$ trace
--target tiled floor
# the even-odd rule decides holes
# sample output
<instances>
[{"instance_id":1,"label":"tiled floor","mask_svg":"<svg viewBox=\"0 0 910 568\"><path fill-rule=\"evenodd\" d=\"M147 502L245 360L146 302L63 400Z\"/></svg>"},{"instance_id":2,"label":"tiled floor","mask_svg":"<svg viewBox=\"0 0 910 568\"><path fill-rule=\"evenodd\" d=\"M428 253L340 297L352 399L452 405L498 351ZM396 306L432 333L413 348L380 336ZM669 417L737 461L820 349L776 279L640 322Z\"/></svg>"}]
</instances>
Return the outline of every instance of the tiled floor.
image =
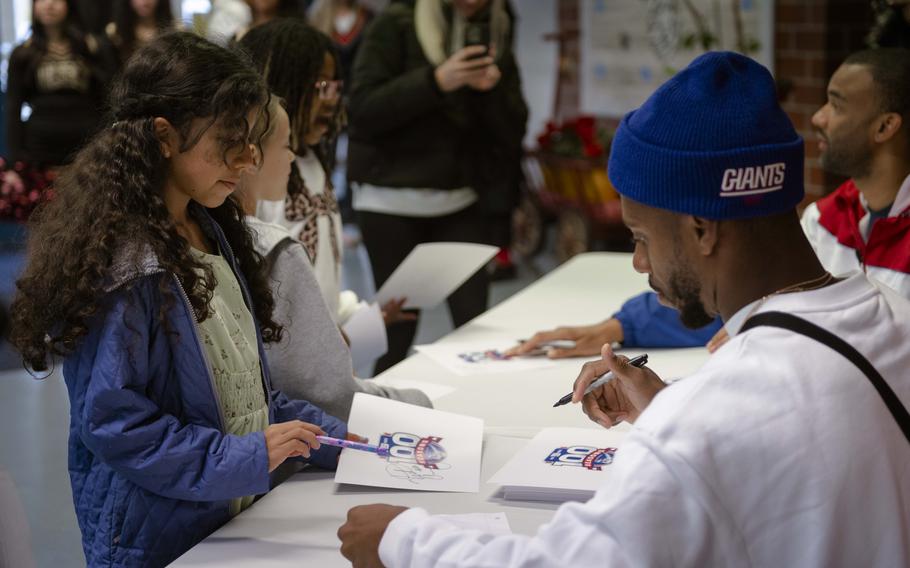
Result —
<instances>
[{"instance_id":1,"label":"tiled floor","mask_svg":"<svg viewBox=\"0 0 910 568\"><path fill-rule=\"evenodd\" d=\"M6 346L0 348L0 369L9 369L0 373L0 468L11 474L27 514L35 565L59 568L84 565L79 532L74 513L66 465L66 455L69 409L66 391L59 373L40 381L32 379L18 365ZM344 271L350 288L366 296L372 292L372 282L364 249L359 247L346 252ZM547 256L536 260L537 268L520 267L518 279L493 284L491 292L491 305L503 300L536 279L542 271L552 268L554 262ZM417 343L432 342L452 330L452 325L446 308L442 306L424 313L418 330ZM0 296L7 299L12 292L11 284L21 262L21 252L0 249Z\"/></svg>"}]
</instances>

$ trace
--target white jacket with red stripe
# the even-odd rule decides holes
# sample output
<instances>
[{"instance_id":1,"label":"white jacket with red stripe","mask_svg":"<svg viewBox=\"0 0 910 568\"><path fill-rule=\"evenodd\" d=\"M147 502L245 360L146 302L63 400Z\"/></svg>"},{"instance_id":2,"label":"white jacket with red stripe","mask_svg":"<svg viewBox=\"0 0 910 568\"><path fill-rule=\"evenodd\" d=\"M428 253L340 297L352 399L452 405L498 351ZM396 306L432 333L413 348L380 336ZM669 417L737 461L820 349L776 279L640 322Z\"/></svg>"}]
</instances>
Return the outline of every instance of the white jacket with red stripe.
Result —
<instances>
[{"instance_id":1,"label":"white jacket with red stripe","mask_svg":"<svg viewBox=\"0 0 910 568\"><path fill-rule=\"evenodd\" d=\"M910 175L903 183L887 217L878 219L871 227L866 202L852 180L848 180L833 193L810 205L805 211L802 218L803 228L823 265L833 274L838 275L864 268L869 276L893 289L906 298L910 298Z\"/></svg>"}]
</instances>

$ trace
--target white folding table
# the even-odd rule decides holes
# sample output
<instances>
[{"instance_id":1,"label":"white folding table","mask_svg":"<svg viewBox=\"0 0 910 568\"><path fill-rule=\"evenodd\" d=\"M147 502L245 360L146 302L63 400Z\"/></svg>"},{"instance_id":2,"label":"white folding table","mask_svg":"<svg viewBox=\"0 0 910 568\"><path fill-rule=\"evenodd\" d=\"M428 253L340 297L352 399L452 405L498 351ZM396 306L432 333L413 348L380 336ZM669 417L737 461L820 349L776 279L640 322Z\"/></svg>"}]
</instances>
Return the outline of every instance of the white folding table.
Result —
<instances>
[{"instance_id":1,"label":"white folding table","mask_svg":"<svg viewBox=\"0 0 910 568\"><path fill-rule=\"evenodd\" d=\"M580 359L560 360L557 365L533 371L468 377L452 374L422 354L415 354L381 375L382 380L394 385L396 381L422 381L453 387L454 391L438 400L434 406L442 410L476 416L486 420L480 493L476 494L423 492L336 485L333 481L334 472L306 470L293 476L178 559L173 566L265 567L304 566L332 567L349 565L340 554L336 532L352 506L379 502L426 508L433 513L505 512L514 533L532 534L553 516L556 506L545 504L506 502L497 497L497 487L485 483L521 446L543 426L598 427L587 419L576 405L553 408L552 404L569 391L584 360ZM526 337L534 331L561 325L580 325L601 321L617 310L626 299L647 289L647 277L634 272L629 253L590 253L578 256L538 281L439 341L444 342L495 342ZM708 357L706 349L649 350L649 367L666 380L684 376L697 369ZM641 352L629 349L629 356Z\"/></svg>"}]
</instances>

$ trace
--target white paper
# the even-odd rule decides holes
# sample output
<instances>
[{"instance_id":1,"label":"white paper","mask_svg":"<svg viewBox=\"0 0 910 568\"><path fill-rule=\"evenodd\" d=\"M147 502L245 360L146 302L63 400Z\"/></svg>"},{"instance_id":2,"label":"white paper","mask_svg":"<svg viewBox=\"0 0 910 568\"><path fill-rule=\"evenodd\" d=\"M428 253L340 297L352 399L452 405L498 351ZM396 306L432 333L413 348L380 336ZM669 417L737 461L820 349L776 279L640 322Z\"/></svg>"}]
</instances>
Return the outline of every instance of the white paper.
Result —
<instances>
[{"instance_id":1,"label":"white paper","mask_svg":"<svg viewBox=\"0 0 910 568\"><path fill-rule=\"evenodd\" d=\"M497 373L512 373L545 368L555 366L556 362L544 356L500 358L503 352L514 346L514 341L490 341L481 343L461 343L445 342L433 344L415 346L416 351L425 355L454 374L462 376Z\"/></svg>"},{"instance_id":2,"label":"white paper","mask_svg":"<svg viewBox=\"0 0 910 568\"><path fill-rule=\"evenodd\" d=\"M370 443L388 448L388 456L348 449L342 450L335 478L337 483L429 491L477 492L479 488L483 427L482 419L425 408L358 392L354 398L348 426L349 431L369 438Z\"/></svg>"},{"instance_id":3,"label":"white paper","mask_svg":"<svg viewBox=\"0 0 910 568\"><path fill-rule=\"evenodd\" d=\"M345 334L350 342L351 355L354 369L360 369L372 363L387 352L388 346L385 325L379 305L375 303L369 304L363 303L359 308L351 315L342 327Z\"/></svg>"},{"instance_id":4,"label":"white paper","mask_svg":"<svg viewBox=\"0 0 910 568\"><path fill-rule=\"evenodd\" d=\"M498 251L498 247L478 244L446 242L448 243L423 243L414 248L383 285L376 295L376 301L381 305L392 299L407 298L405 308L432 308L443 301L471 276L489 262Z\"/></svg>"},{"instance_id":5,"label":"white paper","mask_svg":"<svg viewBox=\"0 0 910 568\"><path fill-rule=\"evenodd\" d=\"M609 483L613 457L628 432L602 429L572 428L548 428L542 430L490 479L489 483L502 485L505 498L549 501L586 500L592 496L597 489Z\"/></svg>"},{"instance_id":6,"label":"white paper","mask_svg":"<svg viewBox=\"0 0 910 568\"><path fill-rule=\"evenodd\" d=\"M454 387L423 381L400 379L388 379L381 377L376 379L372 379L376 384L401 389L418 389L425 393L430 400L434 402L455 391Z\"/></svg>"},{"instance_id":7,"label":"white paper","mask_svg":"<svg viewBox=\"0 0 910 568\"><path fill-rule=\"evenodd\" d=\"M485 534L496 536L513 534L505 513L469 513L467 514L436 515L437 518L444 520L464 530L477 530Z\"/></svg>"}]
</instances>

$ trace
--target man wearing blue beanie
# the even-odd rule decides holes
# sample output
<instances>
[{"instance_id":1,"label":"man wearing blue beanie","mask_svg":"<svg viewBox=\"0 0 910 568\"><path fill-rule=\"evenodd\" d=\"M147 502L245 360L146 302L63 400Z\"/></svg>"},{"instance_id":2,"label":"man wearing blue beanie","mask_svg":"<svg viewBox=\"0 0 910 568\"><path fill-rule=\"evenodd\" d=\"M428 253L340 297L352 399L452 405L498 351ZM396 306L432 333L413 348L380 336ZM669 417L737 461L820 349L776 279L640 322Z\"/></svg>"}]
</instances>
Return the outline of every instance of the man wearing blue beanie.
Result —
<instances>
[{"instance_id":1,"label":"man wearing blue beanie","mask_svg":"<svg viewBox=\"0 0 910 568\"><path fill-rule=\"evenodd\" d=\"M828 101L813 116L812 122L817 131L821 166L826 171L850 179L829 195L808 206L802 216L801 223L808 239L825 268L836 275L862 269L871 277L910 299L910 49L881 48L852 53L832 76L828 88ZM592 325L560 327L535 333L530 339L509 351L513 355L526 354L558 340L571 340L575 345L546 349L550 358L598 355L603 344L617 342L626 347L700 347L706 344L710 352L716 350L728 337L719 317L707 326L691 329L682 326L677 310L661 306L654 292L645 292L630 298L608 319Z\"/></svg>"},{"instance_id":2,"label":"man wearing blue beanie","mask_svg":"<svg viewBox=\"0 0 910 568\"><path fill-rule=\"evenodd\" d=\"M602 359L585 365L575 385L575 397L590 418L605 428L624 420L635 423L611 466L611 476L589 502L565 504L535 535L494 536L461 530L423 510L377 505L353 508L339 531L343 554L357 566L419 567L442 566L802 566L910 566L910 413L910 303L889 289L877 287L861 273L837 279L823 269L802 231L794 208L802 196L802 142L777 104L771 75L754 61L734 53L709 53L699 58L655 92L642 107L624 118L614 142L609 175L622 196L623 216L635 238L634 268L649 275L650 285L692 325L721 314L731 338L697 373L668 387L648 368L636 369L605 346ZM618 377L583 398L587 384L609 369Z\"/></svg>"}]
</instances>

